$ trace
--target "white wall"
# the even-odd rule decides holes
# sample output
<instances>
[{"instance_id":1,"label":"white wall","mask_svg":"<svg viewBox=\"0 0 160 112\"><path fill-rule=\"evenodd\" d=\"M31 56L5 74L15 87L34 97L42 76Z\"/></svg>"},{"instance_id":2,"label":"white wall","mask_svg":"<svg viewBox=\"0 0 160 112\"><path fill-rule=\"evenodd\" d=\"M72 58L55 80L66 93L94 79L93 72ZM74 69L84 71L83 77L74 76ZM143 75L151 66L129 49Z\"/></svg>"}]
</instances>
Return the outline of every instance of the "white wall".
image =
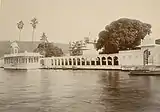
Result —
<instances>
[{"instance_id":1,"label":"white wall","mask_svg":"<svg viewBox=\"0 0 160 112\"><path fill-rule=\"evenodd\" d=\"M151 52L151 56L153 59L153 65L155 65L160 66L160 46L158 45L155 46L151 48L150 47Z\"/></svg>"},{"instance_id":2,"label":"white wall","mask_svg":"<svg viewBox=\"0 0 160 112\"><path fill-rule=\"evenodd\" d=\"M101 57L106 57L106 61L107 63L107 58L110 57L112 58L112 62L113 64L113 60L116 55L118 57L119 65L122 66L140 66L144 65L144 57L143 55L145 50L148 49L151 53L151 54L148 59L149 59L148 64L149 65L155 65L160 66L160 46L152 45L148 45L150 46L142 46L142 48L138 50L132 50L120 51L119 53L111 54L104 54L98 55L94 54L79 56L73 56L57 57L47 58L43 59L45 60L45 65L49 67L52 66L51 63L51 59L58 58L60 59L65 58L63 59L68 58L66 59L72 58L70 59L77 58L82 58L82 57L88 60L88 59L91 60L92 58L96 60L97 56L98 57L101 59L103 58Z\"/></svg>"},{"instance_id":3,"label":"white wall","mask_svg":"<svg viewBox=\"0 0 160 112\"><path fill-rule=\"evenodd\" d=\"M132 66L137 65L143 65L143 52L142 54L141 50L128 50L126 51L120 51L119 54L120 61L122 66L124 66L129 65L127 66L134 65Z\"/></svg>"}]
</instances>

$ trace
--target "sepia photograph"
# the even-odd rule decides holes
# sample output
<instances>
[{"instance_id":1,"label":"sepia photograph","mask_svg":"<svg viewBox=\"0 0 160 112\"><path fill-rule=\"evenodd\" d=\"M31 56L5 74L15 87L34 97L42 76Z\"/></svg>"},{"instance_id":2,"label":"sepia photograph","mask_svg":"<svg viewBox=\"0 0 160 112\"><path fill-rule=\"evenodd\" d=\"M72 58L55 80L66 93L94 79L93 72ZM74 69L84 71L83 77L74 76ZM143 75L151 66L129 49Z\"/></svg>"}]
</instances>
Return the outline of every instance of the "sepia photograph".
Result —
<instances>
[{"instance_id":1,"label":"sepia photograph","mask_svg":"<svg viewBox=\"0 0 160 112\"><path fill-rule=\"evenodd\" d=\"M0 112L159 112L160 108L160 44L160 1L158 0L0 0Z\"/></svg>"}]
</instances>

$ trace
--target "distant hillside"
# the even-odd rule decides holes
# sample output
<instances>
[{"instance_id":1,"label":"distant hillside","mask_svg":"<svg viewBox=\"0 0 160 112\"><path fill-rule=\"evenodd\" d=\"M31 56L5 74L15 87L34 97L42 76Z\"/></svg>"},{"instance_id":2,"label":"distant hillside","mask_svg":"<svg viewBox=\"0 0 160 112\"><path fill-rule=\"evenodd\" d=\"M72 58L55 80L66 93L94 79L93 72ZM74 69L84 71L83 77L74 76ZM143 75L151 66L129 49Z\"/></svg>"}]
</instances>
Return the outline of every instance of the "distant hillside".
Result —
<instances>
[{"instance_id":1,"label":"distant hillside","mask_svg":"<svg viewBox=\"0 0 160 112\"><path fill-rule=\"evenodd\" d=\"M17 42L20 48L20 52L22 52L26 51L31 52L36 48L37 48L37 47L40 42L38 41L37 41L32 44L32 42L30 41L20 41L22 42ZM4 54L9 53L10 53L10 46L11 42L9 41L0 41L0 56L1 58ZM53 43L54 45L62 49L64 53L68 53L69 47L69 45L67 44L57 43Z\"/></svg>"}]
</instances>

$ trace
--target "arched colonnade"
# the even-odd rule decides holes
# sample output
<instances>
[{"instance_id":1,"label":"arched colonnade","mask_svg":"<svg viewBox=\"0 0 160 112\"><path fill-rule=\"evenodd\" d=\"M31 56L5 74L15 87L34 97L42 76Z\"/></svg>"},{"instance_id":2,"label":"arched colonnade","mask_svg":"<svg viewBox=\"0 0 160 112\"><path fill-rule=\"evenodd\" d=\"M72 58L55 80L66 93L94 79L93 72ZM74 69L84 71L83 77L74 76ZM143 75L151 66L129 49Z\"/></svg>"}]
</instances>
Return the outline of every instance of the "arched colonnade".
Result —
<instances>
[{"instance_id":1,"label":"arched colonnade","mask_svg":"<svg viewBox=\"0 0 160 112\"><path fill-rule=\"evenodd\" d=\"M50 58L51 65L54 66L82 66L95 65L99 66L112 65L119 65L119 58L116 56L99 56L94 58L88 57L90 58L82 57L76 56L78 57L56 57ZM44 62L43 58L41 61Z\"/></svg>"}]
</instances>

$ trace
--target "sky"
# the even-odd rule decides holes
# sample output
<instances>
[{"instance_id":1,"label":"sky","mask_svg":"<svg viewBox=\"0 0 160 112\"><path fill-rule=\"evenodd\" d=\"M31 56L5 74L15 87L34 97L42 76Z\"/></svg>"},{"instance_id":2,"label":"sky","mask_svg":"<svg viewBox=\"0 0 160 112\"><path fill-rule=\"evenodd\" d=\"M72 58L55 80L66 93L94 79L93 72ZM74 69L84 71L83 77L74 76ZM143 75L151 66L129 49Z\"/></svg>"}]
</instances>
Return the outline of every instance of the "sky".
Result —
<instances>
[{"instance_id":1,"label":"sky","mask_svg":"<svg viewBox=\"0 0 160 112\"><path fill-rule=\"evenodd\" d=\"M30 22L35 16L39 22L36 29L35 34L34 41L38 41L43 32L45 32L47 36L49 41L61 43L69 43L69 41L81 40L82 39L90 34L90 38L97 38L99 32L103 30L106 25L120 18L124 18L137 19L143 22L148 23L152 25L152 38L159 38L160 30L160 26L159 22L160 18L160 10L159 3L160 5L160 0L1 0L0 15L0 40L12 40L10 41L18 40L19 36L19 31L17 27L17 24L21 19L24 23L24 27L22 31L21 38L22 41L31 41L32 37L32 28Z\"/></svg>"}]
</instances>

